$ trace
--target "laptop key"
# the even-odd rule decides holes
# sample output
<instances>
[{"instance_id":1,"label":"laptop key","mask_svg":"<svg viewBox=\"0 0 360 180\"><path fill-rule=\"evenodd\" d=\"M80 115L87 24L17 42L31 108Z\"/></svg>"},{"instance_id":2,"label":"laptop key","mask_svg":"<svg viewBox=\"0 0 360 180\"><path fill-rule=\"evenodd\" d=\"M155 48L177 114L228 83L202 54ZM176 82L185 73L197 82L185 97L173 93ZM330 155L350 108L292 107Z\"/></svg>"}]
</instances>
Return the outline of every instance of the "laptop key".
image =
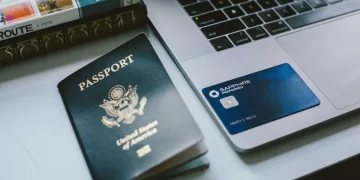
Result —
<instances>
[{"instance_id":1,"label":"laptop key","mask_svg":"<svg viewBox=\"0 0 360 180\"><path fill-rule=\"evenodd\" d=\"M243 31L239 31L241 32L237 32L229 35L230 40L237 46L247 43L252 41L248 35Z\"/></svg>"},{"instance_id":2,"label":"laptop key","mask_svg":"<svg viewBox=\"0 0 360 180\"><path fill-rule=\"evenodd\" d=\"M223 12L219 10L214 12L213 12L197 16L193 17L193 19L198 26L201 27L212 24L217 23L222 21L227 20L227 18Z\"/></svg>"},{"instance_id":3,"label":"laptop key","mask_svg":"<svg viewBox=\"0 0 360 180\"><path fill-rule=\"evenodd\" d=\"M233 47L232 43L230 42L226 36L224 36L214 39L210 40L210 42L217 51L219 51Z\"/></svg>"},{"instance_id":4,"label":"laptop key","mask_svg":"<svg viewBox=\"0 0 360 180\"><path fill-rule=\"evenodd\" d=\"M276 21L278 22L274 22L269 24L264 25L265 29L272 35L274 35L285 32L290 30L290 29L286 24L285 22L281 21Z\"/></svg>"},{"instance_id":5,"label":"laptop key","mask_svg":"<svg viewBox=\"0 0 360 180\"><path fill-rule=\"evenodd\" d=\"M259 17L255 14L251 14L253 15L249 15L241 18L245 24L249 27L253 27L259 25L263 23Z\"/></svg>"},{"instance_id":6,"label":"laptop key","mask_svg":"<svg viewBox=\"0 0 360 180\"><path fill-rule=\"evenodd\" d=\"M217 24L203 28L201 30L208 39L214 38L220 36L231 33L237 31L239 31L246 28L244 24L238 19L234 19L229 21Z\"/></svg>"},{"instance_id":7,"label":"laptop key","mask_svg":"<svg viewBox=\"0 0 360 180\"><path fill-rule=\"evenodd\" d=\"M296 2L290 5L299 13L301 13L312 10L312 8L304 1L299 1L301 2Z\"/></svg>"},{"instance_id":8,"label":"laptop key","mask_svg":"<svg viewBox=\"0 0 360 180\"><path fill-rule=\"evenodd\" d=\"M340 3L336 5L328 6L327 8L323 8L304 14L297 16L291 17L285 20L291 28L295 29L298 28L302 27L315 23L335 17L360 10L360 5L356 2L357 0L353 1L349 1L347 2L352 4L342 3Z\"/></svg>"},{"instance_id":9,"label":"laptop key","mask_svg":"<svg viewBox=\"0 0 360 180\"><path fill-rule=\"evenodd\" d=\"M239 8L241 7L236 6L232 6L234 7L231 7L224 9L224 11L228 16L229 18L233 18L245 15L245 13Z\"/></svg>"},{"instance_id":10,"label":"laptop key","mask_svg":"<svg viewBox=\"0 0 360 180\"><path fill-rule=\"evenodd\" d=\"M278 6L278 4L274 1L276 0L258 0L258 3L265 9L272 8Z\"/></svg>"},{"instance_id":11,"label":"laptop key","mask_svg":"<svg viewBox=\"0 0 360 180\"><path fill-rule=\"evenodd\" d=\"M289 3L294 2L294 0L277 0L280 5L281 3L281 5Z\"/></svg>"},{"instance_id":12,"label":"laptop key","mask_svg":"<svg viewBox=\"0 0 360 180\"><path fill-rule=\"evenodd\" d=\"M307 0L308 3L314 8L318 8L322 7L327 6L327 3L323 0Z\"/></svg>"},{"instance_id":13,"label":"laptop key","mask_svg":"<svg viewBox=\"0 0 360 180\"><path fill-rule=\"evenodd\" d=\"M227 0L211 0L212 4L217 8L219 9L225 7L229 6L232 4Z\"/></svg>"},{"instance_id":14,"label":"laptop key","mask_svg":"<svg viewBox=\"0 0 360 180\"><path fill-rule=\"evenodd\" d=\"M341 0L325 0L329 3L332 4L337 3L343 1Z\"/></svg>"},{"instance_id":15,"label":"laptop key","mask_svg":"<svg viewBox=\"0 0 360 180\"><path fill-rule=\"evenodd\" d=\"M214 9L209 2L205 1L206 2L203 2L191 5L185 7L185 9L188 13L191 17L192 16L203 13L208 12L214 10Z\"/></svg>"},{"instance_id":16,"label":"laptop key","mask_svg":"<svg viewBox=\"0 0 360 180\"><path fill-rule=\"evenodd\" d=\"M250 0L232 0L233 3L236 4L247 2Z\"/></svg>"},{"instance_id":17,"label":"laptop key","mask_svg":"<svg viewBox=\"0 0 360 180\"><path fill-rule=\"evenodd\" d=\"M260 26L250 29L246 30L246 32L250 35L253 40L257 40L268 37L269 36L267 32Z\"/></svg>"},{"instance_id":18,"label":"laptop key","mask_svg":"<svg viewBox=\"0 0 360 180\"><path fill-rule=\"evenodd\" d=\"M262 19L263 21L268 22L280 19L280 17L272 10L267 10L269 11L260 12L259 15Z\"/></svg>"},{"instance_id":19,"label":"laptop key","mask_svg":"<svg viewBox=\"0 0 360 180\"><path fill-rule=\"evenodd\" d=\"M192 3L196 3L198 1L196 0L178 0L181 5L187 5Z\"/></svg>"},{"instance_id":20,"label":"laptop key","mask_svg":"<svg viewBox=\"0 0 360 180\"><path fill-rule=\"evenodd\" d=\"M276 8L276 10L280 16L284 18L287 17L297 14L296 13L289 5L287 5L282 7Z\"/></svg>"},{"instance_id":21,"label":"laptop key","mask_svg":"<svg viewBox=\"0 0 360 180\"><path fill-rule=\"evenodd\" d=\"M241 6L248 14L256 12L261 11L261 7L254 1L252 1L248 3L241 4Z\"/></svg>"}]
</instances>

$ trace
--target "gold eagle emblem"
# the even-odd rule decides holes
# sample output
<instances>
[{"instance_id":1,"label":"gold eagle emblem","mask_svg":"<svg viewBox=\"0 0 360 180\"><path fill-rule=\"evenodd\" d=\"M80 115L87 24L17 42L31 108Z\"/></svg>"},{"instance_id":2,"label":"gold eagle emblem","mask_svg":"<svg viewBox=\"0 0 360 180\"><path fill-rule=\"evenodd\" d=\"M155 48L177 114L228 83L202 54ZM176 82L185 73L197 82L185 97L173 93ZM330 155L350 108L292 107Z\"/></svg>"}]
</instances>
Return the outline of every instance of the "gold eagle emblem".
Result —
<instances>
[{"instance_id":1,"label":"gold eagle emblem","mask_svg":"<svg viewBox=\"0 0 360 180\"><path fill-rule=\"evenodd\" d=\"M101 120L103 124L109 128L115 127L120 127L120 122L123 122L125 124L131 124L136 119L136 115L144 115L144 108L147 102L147 97L142 97L139 103L139 97L137 93L137 86L132 87L131 84L127 90L121 85L117 85L110 89L108 96L109 100L104 99L102 104L98 106L104 109L108 116L113 118L108 118L107 116L103 116ZM139 104L138 108L135 107Z\"/></svg>"}]
</instances>

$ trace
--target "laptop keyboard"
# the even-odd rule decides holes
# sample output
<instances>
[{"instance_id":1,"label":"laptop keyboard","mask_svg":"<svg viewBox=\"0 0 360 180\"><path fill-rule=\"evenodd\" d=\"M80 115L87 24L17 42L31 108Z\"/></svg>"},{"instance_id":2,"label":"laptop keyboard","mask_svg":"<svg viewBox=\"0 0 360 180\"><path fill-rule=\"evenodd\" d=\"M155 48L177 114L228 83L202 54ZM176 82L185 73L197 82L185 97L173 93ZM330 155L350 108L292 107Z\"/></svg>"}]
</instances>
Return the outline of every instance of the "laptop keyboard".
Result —
<instances>
[{"instance_id":1,"label":"laptop keyboard","mask_svg":"<svg viewBox=\"0 0 360 180\"><path fill-rule=\"evenodd\" d=\"M341 6L337 7L331 5L342 3L344 0L178 0L185 10L190 16L216 50L219 51L248 43L295 29L331 18L358 10L359 9L350 8L346 6Z\"/></svg>"}]
</instances>

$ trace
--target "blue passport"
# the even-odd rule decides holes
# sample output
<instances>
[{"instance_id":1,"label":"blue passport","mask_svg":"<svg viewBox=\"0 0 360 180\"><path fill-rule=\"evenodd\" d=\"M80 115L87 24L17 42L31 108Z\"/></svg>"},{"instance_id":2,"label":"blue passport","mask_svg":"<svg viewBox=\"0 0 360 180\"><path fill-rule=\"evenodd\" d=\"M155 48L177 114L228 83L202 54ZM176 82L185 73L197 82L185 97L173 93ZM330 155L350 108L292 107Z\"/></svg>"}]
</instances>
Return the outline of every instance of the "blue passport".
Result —
<instances>
[{"instance_id":1,"label":"blue passport","mask_svg":"<svg viewBox=\"0 0 360 180\"><path fill-rule=\"evenodd\" d=\"M58 84L58 88L89 169L94 179L104 180L141 179L156 177L182 165L187 165L178 171L189 171L191 167L198 168L207 163L196 163L196 166L190 166L186 164L205 154L207 150L203 142L203 136L161 63L145 34L141 34L72 74Z\"/></svg>"},{"instance_id":2,"label":"blue passport","mask_svg":"<svg viewBox=\"0 0 360 180\"><path fill-rule=\"evenodd\" d=\"M205 88L202 91L204 95L230 134L235 134L270 122L313 107L319 105L320 101L307 85L289 64L282 64L277 66L273 67L257 72L235 79Z\"/></svg>"}]
</instances>

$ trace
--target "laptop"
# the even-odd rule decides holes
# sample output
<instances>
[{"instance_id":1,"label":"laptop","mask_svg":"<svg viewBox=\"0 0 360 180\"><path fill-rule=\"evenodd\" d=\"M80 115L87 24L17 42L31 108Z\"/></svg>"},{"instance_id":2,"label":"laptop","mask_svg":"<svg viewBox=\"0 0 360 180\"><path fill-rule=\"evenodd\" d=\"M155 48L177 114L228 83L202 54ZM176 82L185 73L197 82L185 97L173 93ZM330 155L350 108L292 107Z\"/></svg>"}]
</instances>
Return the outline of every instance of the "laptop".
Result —
<instances>
[{"instance_id":1,"label":"laptop","mask_svg":"<svg viewBox=\"0 0 360 180\"><path fill-rule=\"evenodd\" d=\"M181 70L232 146L239 152L249 151L292 134L327 121L360 108L360 0L143 0L148 8L149 18L156 29L168 50Z\"/></svg>"}]
</instances>

